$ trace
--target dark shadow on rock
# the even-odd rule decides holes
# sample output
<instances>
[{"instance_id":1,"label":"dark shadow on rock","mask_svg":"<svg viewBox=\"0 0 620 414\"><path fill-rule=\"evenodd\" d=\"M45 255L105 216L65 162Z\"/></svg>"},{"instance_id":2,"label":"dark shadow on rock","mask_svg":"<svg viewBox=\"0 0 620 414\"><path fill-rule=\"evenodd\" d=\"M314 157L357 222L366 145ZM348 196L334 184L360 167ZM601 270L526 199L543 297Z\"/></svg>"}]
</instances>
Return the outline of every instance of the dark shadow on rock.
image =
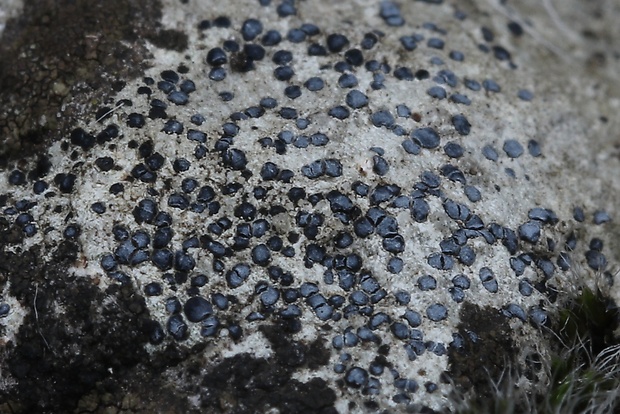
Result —
<instances>
[{"instance_id":1,"label":"dark shadow on rock","mask_svg":"<svg viewBox=\"0 0 620 414\"><path fill-rule=\"evenodd\" d=\"M69 270L70 266L79 266L80 246L70 241L63 241L53 253L49 261L42 259L44 253L36 248L18 253L6 252L5 244L18 242L19 231L0 218L0 290L10 283L9 293L16 298L27 312L14 340L4 345L0 363L17 383L9 388L0 390L0 411L10 408L11 413L48 413L73 412L87 395L99 409L105 406L105 394L116 404L132 391L147 398L149 394L140 388L151 383L157 390L165 386L159 378L159 373L187 357L187 352L170 350L152 355L147 354L145 346L149 339L147 328L151 319L143 297L130 285L113 284L103 291L98 285L98 277L74 276ZM186 412L187 398L168 394L151 393L156 406L162 406L161 398L175 407L171 412Z\"/></svg>"},{"instance_id":2,"label":"dark shadow on rock","mask_svg":"<svg viewBox=\"0 0 620 414\"><path fill-rule=\"evenodd\" d=\"M78 118L104 104L113 102L113 95L123 88L125 82L142 74L149 54L145 45L145 39L150 39L164 47L182 48L187 42L180 33L170 33L161 27L161 3L157 0L108 0L104 1L70 0L43 0L34 2L24 2L24 8L20 16L8 21L0 42L0 168L10 160L22 158L41 151L53 140L65 135Z\"/></svg>"},{"instance_id":3,"label":"dark shadow on rock","mask_svg":"<svg viewBox=\"0 0 620 414\"><path fill-rule=\"evenodd\" d=\"M478 401L492 400L496 394L492 383L498 383L503 378L510 381L508 373L517 367L517 351L507 318L496 309L489 307L483 307L470 303L464 303L460 313L461 322L458 327L458 334L449 349L449 376L459 393L465 393L471 391L474 404Z\"/></svg>"},{"instance_id":4,"label":"dark shadow on rock","mask_svg":"<svg viewBox=\"0 0 620 414\"><path fill-rule=\"evenodd\" d=\"M320 339L308 344L293 340L278 325L270 327L262 327L261 330L271 344L273 355L268 358L258 358L246 353L227 358L209 369L202 382L203 392L201 397L203 408L217 412L241 414L248 413L265 412L270 408L277 408L280 412L301 413L336 413L334 406L336 398L335 393L322 378L313 378L304 383L291 377L297 369L315 369L328 363L330 354Z\"/></svg>"}]
</instances>

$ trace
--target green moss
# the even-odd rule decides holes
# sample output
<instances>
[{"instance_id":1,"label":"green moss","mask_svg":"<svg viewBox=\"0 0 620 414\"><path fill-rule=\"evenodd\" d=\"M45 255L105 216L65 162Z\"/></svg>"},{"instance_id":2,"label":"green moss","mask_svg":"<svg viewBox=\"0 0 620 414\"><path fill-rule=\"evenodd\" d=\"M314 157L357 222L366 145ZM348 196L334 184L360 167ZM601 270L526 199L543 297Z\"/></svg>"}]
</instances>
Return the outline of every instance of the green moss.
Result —
<instances>
[{"instance_id":1,"label":"green moss","mask_svg":"<svg viewBox=\"0 0 620 414\"><path fill-rule=\"evenodd\" d=\"M536 395L531 395L515 387L514 377L520 377L518 370L513 370L498 384L489 379L489 384L496 391L492 398L479 399L475 396L470 400L456 402L456 412L461 414L478 413L511 413L528 412L541 414L606 413L618 412L620 408L620 349L619 340L614 334L619 325L620 313L617 306L598 289L594 290L584 286L576 295L565 301L563 306L556 316L551 338L553 353L546 367L549 379L548 387Z\"/></svg>"},{"instance_id":2,"label":"green moss","mask_svg":"<svg viewBox=\"0 0 620 414\"><path fill-rule=\"evenodd\" d=\"M578 295L570 299L559 313L559 328L557 334L562 345L551 361L551 384L546 401L547 412L557 412L562 408L566 412L590 412L593 407L604 402L596 402L602 398L610 405L608 409L619 406L620 400L615 394L620 384L620 376L616 367L618 361L602 364L602 357L610 353L619 342L614 333L617 329L620 316L617 306L598 289L594 290L584 286ZM611 394L612 399L607 398Z\"/></svg>"},{"instance_id":3,"label":"green moss","mask_svg":"<svg viewBox=\"0 0 620 414\"><path fill-rule=\"evenodd\" d=\"M618 309L609 299L603 296L599 289L594 291L587 287L583 287L580 295L569 301L566 307L559 312L559 335L563 342L571 344L582 343L581 355L585 352L596 355L605 348L615 344L614 332L618 326Z\"/></svg>"}]
</instances>

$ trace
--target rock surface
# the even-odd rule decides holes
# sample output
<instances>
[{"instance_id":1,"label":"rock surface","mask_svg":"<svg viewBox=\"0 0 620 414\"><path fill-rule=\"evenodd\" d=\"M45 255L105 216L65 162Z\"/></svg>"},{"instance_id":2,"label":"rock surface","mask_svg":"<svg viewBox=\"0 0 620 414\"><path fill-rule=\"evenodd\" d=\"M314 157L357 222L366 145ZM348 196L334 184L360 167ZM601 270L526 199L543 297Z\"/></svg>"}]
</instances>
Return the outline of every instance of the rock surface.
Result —
<instances>
[{"instance_id":1,"label":"rock surface","mask_svg":"<svg viewBox=\"0 0 620 414\"><path fill-rule=\"evenodd\" d=\"M620 170L618 155L617 86L610 80L618 66L613 20L619 5L611 1L578 7L571 1L548 13L534 2L524 2L515 10L486 1L381 1L319 2L269 1L189 2L104 2L95 7L79 2L42 2L39 8L11 2L0 48L0 272L1 410L13 412L334 412L450 410L453 391L491 396L487 378L498 378L508 364L521 368L520 387L543 393L547 377L527 361L548 356L555 312L566 292L582 284L599 284L616 302L620 295L613 276L619 260L617 212ZM577 22L570 30L563 21Z\"/></svg>"}]
</instances>

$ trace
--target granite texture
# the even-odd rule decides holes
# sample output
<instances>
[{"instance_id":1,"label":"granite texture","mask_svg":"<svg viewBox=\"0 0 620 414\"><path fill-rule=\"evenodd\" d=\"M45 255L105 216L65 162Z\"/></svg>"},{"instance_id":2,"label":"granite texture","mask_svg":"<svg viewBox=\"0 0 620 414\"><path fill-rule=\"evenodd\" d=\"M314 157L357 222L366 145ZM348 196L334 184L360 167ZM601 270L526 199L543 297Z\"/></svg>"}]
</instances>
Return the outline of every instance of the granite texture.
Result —
<instances>
[{"instance_id":1,"label":"granite texture","mask_svg":"<svg viewBox=\"0 0 620 414\"><path fill-rule=\"evenodd\" d=\"M534 395L546 392L547 371L531 361L547 360L556 345L553 333L564 298L582 285L596 286L617 302L619 162L617 72L617 2L563 2L545 10L546 1L503 6L491 1L255 1L43 2L37 7L11 2L0 17L0 256L0 410L11 412L451 412L455 394L484 399L494 394L489 382L514 367L519 387Z\"/></svg>"}]
</instances>

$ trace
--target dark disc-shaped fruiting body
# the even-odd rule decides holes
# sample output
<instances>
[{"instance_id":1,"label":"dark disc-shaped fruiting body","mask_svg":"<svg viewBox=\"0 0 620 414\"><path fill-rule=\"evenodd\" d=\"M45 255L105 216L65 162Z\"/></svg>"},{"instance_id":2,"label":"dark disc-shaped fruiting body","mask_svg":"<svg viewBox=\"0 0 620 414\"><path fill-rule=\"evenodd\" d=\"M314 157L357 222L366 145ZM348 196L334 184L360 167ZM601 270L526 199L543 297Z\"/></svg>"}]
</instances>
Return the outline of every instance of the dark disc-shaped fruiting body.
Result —
<instances>
[{"instance_id":1,"label":"dark disc-shaped fruiting body","mask_svg":"<svg viewBox=\"0 0 620 414\"><path fill-rule=\"evenodd\" d=\"M192 297L185 302L183 309L185 315L190 322L199 322L203 320L209 316L213 313L213 309L211 303L202 297L196 296Z\"/></svg>"}]
</instances>

